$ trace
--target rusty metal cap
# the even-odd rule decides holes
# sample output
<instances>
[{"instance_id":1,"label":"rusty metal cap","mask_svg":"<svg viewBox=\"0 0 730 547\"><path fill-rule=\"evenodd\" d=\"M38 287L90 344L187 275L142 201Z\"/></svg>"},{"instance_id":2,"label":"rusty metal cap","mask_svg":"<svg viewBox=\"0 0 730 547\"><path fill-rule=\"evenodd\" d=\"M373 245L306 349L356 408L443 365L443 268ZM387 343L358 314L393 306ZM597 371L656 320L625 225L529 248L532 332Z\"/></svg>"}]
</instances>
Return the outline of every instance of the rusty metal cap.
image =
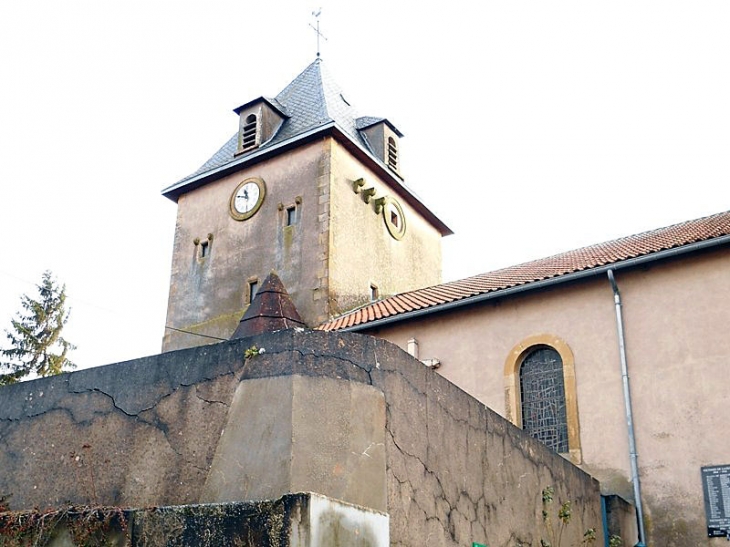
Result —
<instances>
[{"instance_id":1,"label":"rusty metal cap","mask_svg":"<svg viewBox=\"0 0 730 547\"><path fill-rule=\"evenodd\" d=\"M266 278L240 321L239 325L230 339L242 338L265 333L295 328L307 328L299 315L295 306L278 275L273 270Z\"/></svg>"}]
</instances>

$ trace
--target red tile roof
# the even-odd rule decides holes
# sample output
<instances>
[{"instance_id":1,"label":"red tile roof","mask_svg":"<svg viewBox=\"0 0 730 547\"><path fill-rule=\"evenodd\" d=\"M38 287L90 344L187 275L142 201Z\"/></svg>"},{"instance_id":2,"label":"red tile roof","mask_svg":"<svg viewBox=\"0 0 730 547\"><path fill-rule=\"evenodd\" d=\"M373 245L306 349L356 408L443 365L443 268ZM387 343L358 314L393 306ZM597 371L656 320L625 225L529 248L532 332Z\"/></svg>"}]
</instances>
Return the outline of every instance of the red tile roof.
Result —
<instances>
[{"instance_id":1,"label":"red tile roof","mask_svg":"<svg viewBox=\"0 0 730 547\"><path fill-rule=\"evenodd\" d=\"M514 287L621 262L627 260L724 236L730 235L730 211L710 216L570 251L549 257L443 284L394 295L372 303L324 323L318 329L332 331L363 325L377 319L393 317L410 312L436 307L483 294L496 292Z\"/></svg>"}]
</instances>

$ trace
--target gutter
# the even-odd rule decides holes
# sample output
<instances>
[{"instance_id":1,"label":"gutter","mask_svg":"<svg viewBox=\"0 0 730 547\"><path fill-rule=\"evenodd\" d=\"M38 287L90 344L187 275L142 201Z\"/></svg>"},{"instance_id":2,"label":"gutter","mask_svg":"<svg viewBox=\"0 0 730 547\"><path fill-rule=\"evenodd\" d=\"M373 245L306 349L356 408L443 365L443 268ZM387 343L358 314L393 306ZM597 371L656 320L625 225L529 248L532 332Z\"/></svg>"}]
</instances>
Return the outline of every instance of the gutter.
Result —
<instances>
[{"instance_id":1,"label":"gutter","mask_svg":"<svg viewBox=\"0 0 730 547\"><path fill-rule=\"evenodd\" d=\"M379 327L385 325L445 311L512 295L562 284L589 277L607 274L609 270L625 269L673 257L685 255L700 250L723 246L730 243L730 234L673 248L660 251L610 264L557 276L547 279L531 282L516 286L484 293L443 304L411 311L340 329L336 332L356 332Z\"/></svg>"},{"instance_id":2,"label":"gutter","mask_svg":"<svg viewBox=\"0 0 730 547\"><path fill-rule=\"evenodd\" d=\"M316 127L285 141L280 142L269 147L261 148L232 161L199 174L188 179L184 179L162 190L162 194L175 202L179 192L180 193L186 192L196 188L200 185L207 183L207 179L212 177L214 180L234 171L243 164L251 162L261 161L270 155L286 150L295 144L302 140L307 140L335 126L335 121L330 122Z\"/></svg>"},{"instance_id":3,"label":"gutter","mask_svg":"<svg viewBox=\"0 0 730 547\"><path fill-rule=\"evenodd\" d=\"M641 491L638 467L638 458L633 420L633 415L629 381L627 357L622 312L622 303L620 293L615 279L613 269L608 269L607 275L613 291L616 317L623 389L628 435L630 466L638 531L638 542L634 547L646 547Z\"/></svg>"}]
</instances>

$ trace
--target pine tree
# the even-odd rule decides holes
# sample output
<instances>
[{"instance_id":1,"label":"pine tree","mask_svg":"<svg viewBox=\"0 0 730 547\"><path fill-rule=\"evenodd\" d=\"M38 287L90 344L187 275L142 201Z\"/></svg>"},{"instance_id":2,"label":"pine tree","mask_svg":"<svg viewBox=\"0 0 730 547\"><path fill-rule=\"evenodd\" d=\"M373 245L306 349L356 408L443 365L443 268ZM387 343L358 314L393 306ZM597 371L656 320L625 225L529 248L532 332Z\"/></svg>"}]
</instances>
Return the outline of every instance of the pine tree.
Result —
<instances>
[{"instance_id":1,"label":"pine tree","mask_svg":"<svg viewBox=\"0 0 730 547\"><path fill-rule=\"evenodd\" d=\"M33 373L39 376L48 376L57 374L76 367L67 357L68 352L76 348L61 336L63 327L67 324L70 311L65 310L65 285L58 286L49 270L42 274L42 284L37 285L38 293L37 301L26 295L21 296L22 311L17 314L17 318L11 321L12 329L4 331L11 347L0 350L0 385L13 384Z\"/></svg>"}]
</instances>

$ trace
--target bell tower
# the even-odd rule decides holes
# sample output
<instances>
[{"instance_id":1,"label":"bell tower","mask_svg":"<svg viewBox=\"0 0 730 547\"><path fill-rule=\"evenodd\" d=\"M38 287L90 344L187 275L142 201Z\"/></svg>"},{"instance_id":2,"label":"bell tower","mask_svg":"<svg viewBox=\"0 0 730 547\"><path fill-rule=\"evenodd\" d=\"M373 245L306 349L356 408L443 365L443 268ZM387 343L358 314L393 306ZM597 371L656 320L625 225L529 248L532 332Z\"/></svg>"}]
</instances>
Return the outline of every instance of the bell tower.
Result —
<instances>
[{"instance_id":1,"label":"bell tower","mask_svg":"<svg viewBox=\"0 0 730 547\"><path fill-rule=\"evenodd\" d=\"M400 131L386 118L358 116L338 86L331 80L319 58L273 98L260 97L233 110L239 117L237 132L194 173L163 190L163 195L176 202L178 207L163 352L229 339L265 278L273 271L277 273L304 321L310 327L369 302L393 294L441 282L441 237L452 232L405 186L400 159Z\"/></svg>"}]
</instances>

